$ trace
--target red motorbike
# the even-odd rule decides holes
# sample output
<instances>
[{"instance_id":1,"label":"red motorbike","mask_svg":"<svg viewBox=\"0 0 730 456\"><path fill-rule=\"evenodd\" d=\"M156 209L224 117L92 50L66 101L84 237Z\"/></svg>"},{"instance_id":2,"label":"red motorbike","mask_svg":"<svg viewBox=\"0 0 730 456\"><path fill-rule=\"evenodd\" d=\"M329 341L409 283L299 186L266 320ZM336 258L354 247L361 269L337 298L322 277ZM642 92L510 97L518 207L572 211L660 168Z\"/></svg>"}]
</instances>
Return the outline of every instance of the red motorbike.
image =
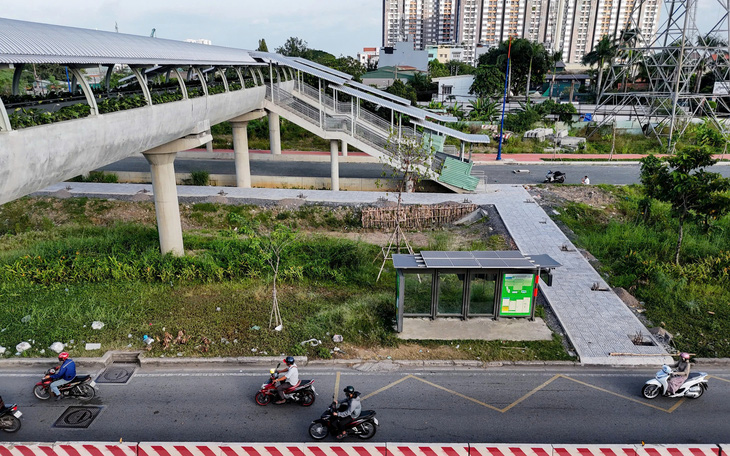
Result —
<instances>
[{"instance_id":1,"label":"red motorbike","mask_svg":"<svg viewBox=\"0 0 730 456\"><path fill-rule=\"evenodd\" d=\"M315 380L300 380L297 384L285 390L284 395L287 403L297 403L303 406L310 406L315 402L316 392L313 384ZM255 394L255 402L261 406L266 406L273 400L278 400L278 393L276 387L276 380L279 374L278 370L279 364L276 369L271 369L269 381L263 384L260 390Z\"/></svg>"},{"instance_id":2,"label":"red motorbike","mask_svg":"<svg viewBox=\"0 0 730 456\"><path fill-rule=\"evenodd\" d=\"M88 374L83 376L77 376L71 381L59 387L62 397L76 397L83 401L87 401L93 399L96 393L95 388L96 384ZM58 367L47 370L41 381L37 382L34 387L33 392L36 397L41 400L47 400L51 398L51 391L50 386L53 381L50 376L55 373Z\"/></svg>"}]
</instances>

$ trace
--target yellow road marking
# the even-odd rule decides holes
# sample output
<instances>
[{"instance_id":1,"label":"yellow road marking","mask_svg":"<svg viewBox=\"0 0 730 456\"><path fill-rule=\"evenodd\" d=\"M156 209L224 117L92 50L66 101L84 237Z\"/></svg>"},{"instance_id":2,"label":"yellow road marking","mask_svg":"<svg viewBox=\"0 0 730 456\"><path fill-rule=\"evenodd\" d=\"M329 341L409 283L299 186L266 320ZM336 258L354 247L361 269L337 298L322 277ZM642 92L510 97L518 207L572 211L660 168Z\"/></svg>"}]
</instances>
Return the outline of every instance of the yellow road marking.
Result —
<instances>
[{"instance_id":1,"label":"yellow road marking","mask_svg":"<svg viewBox=\"0 0 730 456\"><path fill-rule=\"evenodd\" d=\"M470 397L463 394L433 383L418 377L412 377L431 386L437 388L455 395L473 402L496 411L502 412L503 410L491 405Z\"/></svg>"},{"instance_id":2,"label":"yellow road marking","mask_svg":"<svg viewBox=\"0 0 730 456\"><path fill-rule=\"evenodd\" d=\"M680 400L679 402L669 409L665 409L628 396L623 395L606 389L589 384L562 374L558 374L563 378L570 380L577 383L600 391L622 398L633 402L665 412L670 413L676 409L684 400Z\"/></svg>"},{"instance_id":3,"label":"yellow road marking","mask_svg":"<svg viewBox=\"0 0 730 456\"><path fill-rule=\"evenodd\" d=\"M713 378L722 381L730 383L730 380L714 376L709 376L706 378Z\"/></svg>"},{"instance_id":4,"label":"yellow road marking","mask_svg":"<svg viewBox=\"0 0 730 456\"><path fill-rule=\"evenodd\" d=\"M500 411L505 412L509 410L516 405L528 398L532 395L538 391L542 389L552 382L558 378L563 376L559 374L557 374L551 378L528 393L517 400Z\"/></svg>"},{"instance_id":5,"label":"yellow road marking","mask_svg":"<svg viewBox=\"0 0 730 456\"><path fill-rule=\"evenodd\" d=\"M340 375L341 375L340 371L337 371L336 376L334 391L333 397L333 401L336 401L337 399L340 381Z\"/></svg>"},{"instance_id":6,"label":"yellow road marking","mask_svg":"<svg viewBox=\"0 0 730 456\"><path fill-rule=\"evenodd\" d=\"M404 377L381 388L361 398L363 400L367 399L388 389L410 378L417 378L412 375L408 375ZM338 378L339 380L339 375Z\"/></svg>"}]
</instances>

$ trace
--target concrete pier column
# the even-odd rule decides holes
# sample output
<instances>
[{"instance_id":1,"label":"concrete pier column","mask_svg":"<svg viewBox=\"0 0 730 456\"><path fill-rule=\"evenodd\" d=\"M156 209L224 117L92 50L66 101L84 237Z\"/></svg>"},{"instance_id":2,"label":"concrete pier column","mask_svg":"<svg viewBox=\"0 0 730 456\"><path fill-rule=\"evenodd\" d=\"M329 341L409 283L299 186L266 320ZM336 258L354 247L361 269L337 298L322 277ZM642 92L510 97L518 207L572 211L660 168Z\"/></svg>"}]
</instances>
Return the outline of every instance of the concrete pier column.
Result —
<instances>
[{"instance_id":1,"label":"concrete pier column","mask_svg":"<svg viewBox=\"0 0 730 456\"><path fill-rule=\"evenodd\" d=\"M339 176L338 153L338 140L330 140L331 164L331 191L339 191Z\"/></svg>"},{"instance_id":2,"label":"concrete pier column","mask_svg":"<svg viewBox=\"0 0 730 456\"><path fill-rule=\"evenodd\" d=\"M266 115L266 112L262 110L256 110L229 120L232 127L235 167L236 171L236 183L237 187L246 188L251 188L250 158L249 153L247 129L249 121L260 118Z\"/></svg>"},{"instance_id":3,"label":"concrete pier column","mask_svg":"<svg viewBox=\"0 0 730 456\"><path fill-rule=\"evenodd\" d=\"M347 157L348 155L348 144L344 139L342 142L342 155L343 157Z\"/></svg>"},{"instance_id":4,"label":"concrete pier column","mask_svg":"<svg viewBox=\"0 0 730 456\"><path fill-rule=\"evenodd\" d=\"M243 188L251 188L251 180L249 156L248 138L247 131L248 122L231 122L232 128L234 153L236 176L236 186Z\"/></svg>"},{"instance_id":5,"label":"concrete pier column","mask_svg":"<svg viewBox=\"0 0 730 456\"><path fill-rule=\"evenodd\" d=\"M176 256L184 256L184 250L174 167L174 160L177 152L198 147L213 139L208 130L196 135L191 135L151 149L142 153L150 165L161 253L165 254L170 253Z\"/></svg>"},{"instance_id":6,"label":"concrete pier column","mask_svg":"<svg viewBox=\"0 0 730 456\"><path fill-rule=\"evenodd\" d=\"M213 144L211 140L210 142L206 143L206 150L208 153L212 153L213 151Z\"/></svg>"},{"instance_id":7,"label":"concrete pier column","mask_svg":"<svg viewBox=\"0 0 730 456\"><path fill-rule=\"evenodd\" d=\"M176 181L173 161L177 152L159 153L146 153L142 153L150 164L160 244L162 254L172 253L175 257L184 255L184 251L176 186Z\"/></svg>"},{"instance_id":8,"label":"concrete pier column","mask_svg":"<svg viewBox=\"0 0 730 456\"><path fill-rule=\"evenodd\" d=\"M273 112L269 111L268 114L269 129L270 145L271 154L276 155L281 154L281 145L280 128L280 124L279 115Z\"/></svg>"}]
</instances>

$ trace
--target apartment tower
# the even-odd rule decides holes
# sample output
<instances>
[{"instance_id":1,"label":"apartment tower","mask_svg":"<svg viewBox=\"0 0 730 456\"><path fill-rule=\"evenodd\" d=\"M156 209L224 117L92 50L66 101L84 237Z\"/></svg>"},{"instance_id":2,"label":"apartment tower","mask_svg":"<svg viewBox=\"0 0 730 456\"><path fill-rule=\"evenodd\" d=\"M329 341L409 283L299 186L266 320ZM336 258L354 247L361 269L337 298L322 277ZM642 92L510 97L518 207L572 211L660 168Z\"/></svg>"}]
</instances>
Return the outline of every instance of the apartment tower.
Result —
<instances>
[{"instance_id":1,"label":"apartment tower","mask_svg":"<svg viewBox=\"0 0 730 456\"><path fill-rule=\"evenodd\" d=\"M657 31L661 0L383 0L383 47L393 46L400 41L412 42L415 49L421 50L428 45L459 45L463 47L465 60L472 63L475 58L475 49L478 45L493 47L510 37L518 37L541 43L553 51L562 50L564 63L577 63L606 35L616 37L630 22L637 24L645 37L653 37Z\"/></svg>"}]
</instances>

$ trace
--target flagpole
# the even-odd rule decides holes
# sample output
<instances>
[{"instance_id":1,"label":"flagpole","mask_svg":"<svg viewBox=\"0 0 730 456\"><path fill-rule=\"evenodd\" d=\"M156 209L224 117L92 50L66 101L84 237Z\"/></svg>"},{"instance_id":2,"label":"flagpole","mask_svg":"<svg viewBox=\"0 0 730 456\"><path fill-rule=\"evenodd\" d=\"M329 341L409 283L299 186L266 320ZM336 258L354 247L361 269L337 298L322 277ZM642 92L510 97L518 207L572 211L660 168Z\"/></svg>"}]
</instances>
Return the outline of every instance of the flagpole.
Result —
<instances>
[{"instance_id":1,"label":"flagpole","mask_svg":"<svg viewBox=\"0 0 730 456\"><path fill-rule=\"evenodd\" d=\"M505 75L505 84L503 100L501 120L499 136L498 150L496 159L497 161L501 160L501 154L503 138L503 133L504 119L506 100L507 93L508 87L508 78L510 62L511 46L511 36L509 40L507 60L507 67Z\"/></svg>"}]
</instances>

